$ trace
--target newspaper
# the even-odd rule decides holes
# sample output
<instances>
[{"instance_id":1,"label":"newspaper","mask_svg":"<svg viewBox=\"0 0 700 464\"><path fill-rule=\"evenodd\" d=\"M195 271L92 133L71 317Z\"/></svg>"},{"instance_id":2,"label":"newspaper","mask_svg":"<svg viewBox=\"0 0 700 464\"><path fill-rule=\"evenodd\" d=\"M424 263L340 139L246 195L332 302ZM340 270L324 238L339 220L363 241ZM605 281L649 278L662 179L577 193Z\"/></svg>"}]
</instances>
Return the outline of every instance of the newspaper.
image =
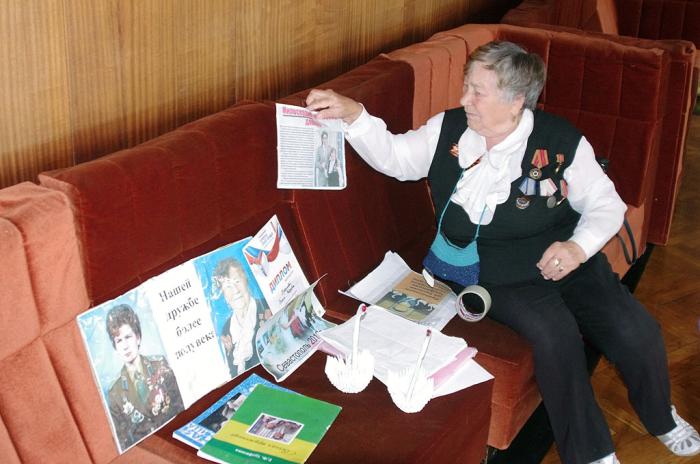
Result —
<instances>
[{"instance_id":1,"label":"newspaper","mask_svg":"<svg viewBox=\"0 0 700 464\"><path fill-rule=\"evenodd\" d=\"M422 275L412 270L396 252L389 251L380 265L372 271L363 279L344 292L339 292L363 302L381 307L393 313L411 321L440 330L456 315L456 306L457 298L455 294L448 286L441 282L436 282L434 287L429 286Z\"/></svg>"},{"instance_id":2,"label":"newspaper","mask_svg":"<svg viewBox=\"0 0 700 464\"><path fill-rule=\"evenodd\" d=\"M344 136L342 123L340 119L319 120L314 117L315 113L302 107L277 103L276 108L277 134L277 162L278 172L277 187L287 189L314 189L337 190L344 189L347 185Z\"/></svg>"}]
</instances>

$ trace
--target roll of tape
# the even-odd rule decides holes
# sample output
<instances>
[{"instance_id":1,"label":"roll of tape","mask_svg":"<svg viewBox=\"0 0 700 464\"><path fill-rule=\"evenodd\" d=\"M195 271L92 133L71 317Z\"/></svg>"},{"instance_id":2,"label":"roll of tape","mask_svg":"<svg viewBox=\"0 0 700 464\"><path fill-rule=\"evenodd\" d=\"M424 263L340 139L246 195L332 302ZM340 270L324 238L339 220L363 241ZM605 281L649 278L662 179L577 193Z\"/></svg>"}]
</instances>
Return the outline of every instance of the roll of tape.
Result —
<instances>
[{"instance_id":1,"label":"roll of tape","mask_svg":"<svg viewBox=\"0 0 700 464\"><path fill-rule=\"evenodd\" d=\"M477 322L484 318L488 312L492 302L490 294L485 288L478 285L472 285L465 288L457 297L457 314L463 319L469 322Z\"/></svg>"}]
</instances>

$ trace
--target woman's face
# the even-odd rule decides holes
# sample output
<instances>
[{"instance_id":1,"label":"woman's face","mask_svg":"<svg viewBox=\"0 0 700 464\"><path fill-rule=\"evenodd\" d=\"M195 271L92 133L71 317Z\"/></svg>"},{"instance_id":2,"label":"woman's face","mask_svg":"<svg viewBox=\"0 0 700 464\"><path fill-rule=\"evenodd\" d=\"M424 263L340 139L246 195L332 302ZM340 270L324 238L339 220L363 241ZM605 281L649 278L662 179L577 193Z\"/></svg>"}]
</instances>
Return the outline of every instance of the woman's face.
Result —
<instances>
[{"instance_id":1,"label":"woman's face","mask_svg":"<svg viewBox=\"0 0 700 464\"><path fill-rule=\"evenodd\" d=\"M520 97L516 98L511 102L507 101L503 93L497 86L497 77L495 72L487 69L480 63L475 63L465 78L462 96L460 102L466 111L469 127L487 139L499 143L517 127L517 118L522 108L524 99Z\"/></svg>"},{"instance_id":2,"label":"woman's face","mask_svg":"<svg viewBox=\"0 0 700 464\"><path fill-rule=\"evenodd\" d=\"M227 278L222 279L222 291L225 299L228 304L233 310L242 311L248 307L250 300L250 295L248 289L247 279L243 271L235 267L229 267Z\"/></svg>"},{"instance_id":3,"label":"woman's face","mask_svg":"<svg viewBox=\"0 0 700 464\"><path fill-rule=\"evenodd\" d=\"M126 363L133 363L137 358L139 351L140 339L129 324L125 324L120 327L118 332L113 338L116 351L121 358Z\"/></svg>"}]
</instances>

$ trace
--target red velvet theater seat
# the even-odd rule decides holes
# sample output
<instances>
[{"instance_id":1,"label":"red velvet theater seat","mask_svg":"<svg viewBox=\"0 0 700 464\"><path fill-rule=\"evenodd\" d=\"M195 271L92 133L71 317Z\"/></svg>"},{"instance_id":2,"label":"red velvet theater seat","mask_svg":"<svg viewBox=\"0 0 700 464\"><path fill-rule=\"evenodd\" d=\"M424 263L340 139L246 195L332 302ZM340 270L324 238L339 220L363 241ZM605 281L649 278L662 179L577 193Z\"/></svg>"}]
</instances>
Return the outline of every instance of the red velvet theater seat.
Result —
<instances>
[{"instance_id":1,"label":"red velvet theater seat","mask_svg":"<svg viewBox=\"0 0 700 464\"><path fill-rule=\"evenodd\" d=\"M671 71L667 88L663 127L659 150L659 160L653 193L653 201L649 206L650 221L648 242L663 245L668 242L672 218L682 174L683 161L689 116L696 101L700 71L700 53L695 52L700 45L700 0L526 0L505 14L502 23L557 30L583 31L587 34L602 37L622 43L647 48L659 48L671 53Z\"/></svg>"}]
</instances>

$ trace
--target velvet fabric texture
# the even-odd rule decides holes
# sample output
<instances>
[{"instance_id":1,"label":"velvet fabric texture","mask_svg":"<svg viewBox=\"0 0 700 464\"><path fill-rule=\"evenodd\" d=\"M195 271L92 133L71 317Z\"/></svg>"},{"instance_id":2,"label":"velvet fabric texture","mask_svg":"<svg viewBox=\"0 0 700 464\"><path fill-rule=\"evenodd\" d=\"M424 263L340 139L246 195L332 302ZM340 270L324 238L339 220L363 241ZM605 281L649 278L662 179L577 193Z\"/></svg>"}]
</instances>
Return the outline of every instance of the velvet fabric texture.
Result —
<instances>
[{"instance_id":1,"label":"velvet fabric texture","mask_svg":"<svg viewBox=\"0 0 700 464\"><path fill-rule=\"evenodd\" d=\"M61 345L57 356L55 343L57 334L74 325L73 318L88 306L71 210L65 195L25 182L0 191L0 255L4 258L0 270L0 321L0 336L3 341L0 351L0 368L3 380L0 385L0 462L46 462L49 458L55 462L90 462L92 458L89 446L83 439L81 430L93 430L90 438L109 437L108 427L101 423L91 427L95 411L102 409L96 389L85 388L85 380L92 377L87 369L80 376L70 380L82 384L80 395L86 400L83 410L67 396L63 366L77 361L86 369L87 358L79 338L77 344ZM108 445L106 459L111 459L115 454Z\"/></svg>"},{"instance_id":2,"label":"velvet fabric texture","mask_svg":"<svg viewBox=\"0 0 700 464\"><path fill-rule=\"evenodd\" d=\"M648 49L657 48L666 51L670 58L670 70L664 92L665 96L661 134L658 143L659 159L647 211L649 224L648 241L655 244L664 245L668 242L675 203L681 179L688 121L696 100L700 70L700 53L696 50L700 45L700 3L696 0L586 0L566 1L560 0L526 0L505 14L502 23L563 31L615 41L619 43Z\"/></svg>"}]
</instances>

